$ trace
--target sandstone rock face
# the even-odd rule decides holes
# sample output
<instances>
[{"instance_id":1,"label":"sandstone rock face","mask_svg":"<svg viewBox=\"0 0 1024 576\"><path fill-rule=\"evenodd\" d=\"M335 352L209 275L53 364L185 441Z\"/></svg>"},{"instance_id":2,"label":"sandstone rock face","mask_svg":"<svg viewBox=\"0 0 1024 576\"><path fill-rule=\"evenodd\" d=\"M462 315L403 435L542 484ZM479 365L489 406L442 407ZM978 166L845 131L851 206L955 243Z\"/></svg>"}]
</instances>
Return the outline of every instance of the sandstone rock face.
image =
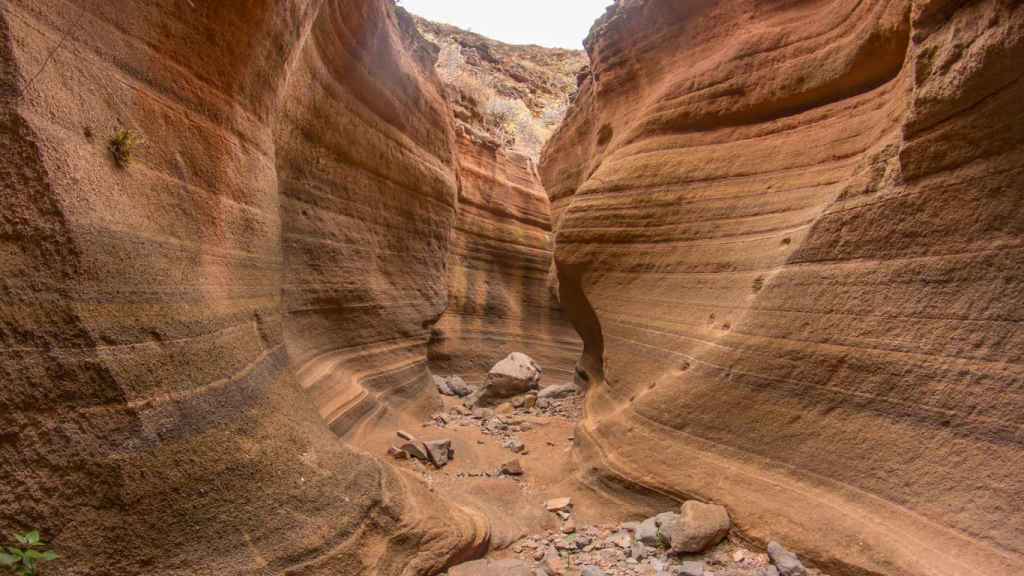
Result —
<instances>
[{"instance_id":1,"label":"sandstone rock face","mask_svg":"<svg viewBox=\"0 0 1024 576\"><path fill-rule=\"evenodd\" d=\"M435 327L430 346L431 365L436 372L460 374L473 384L479 384L495 362L515 351L522 351L534 358L555 377L570 378L582 344L579 337L561 311L557 299L547 286L552 257L551 215L550 204L531 161L524 156L503 150L467 125L462 125L457 136L461 185L458 213L452 238L447 280L449 295L448 309Z\"/></svg>"},{"instance_id":2,"label":"sandstone rock face","mask_svg":"<svg viewBox=\"0 0 1024 576\"><path fill-rule=\"evenodd\" d=\"M829 571L915 575L1024 574L1024 477L1018 473L1022 461L1024 320L1024 87L1017 62L1024 60L1024 4L1006 1L814 0L798 2L621 0L596 26L588 42L593 71L562 128L549 143L540 169L556 213L556 258L563 306L585 339L580 367L591 379L586 421L577 441L594 474L627 477L661 491L726 503L740 532L763 544L776 537Z\"/></svg>"},{"instance_id":3,"label":"sandstone rock face","mask_svg":"<svg viewBox=\"0 0 1024 576\"><path fill-rule=\"evenodd\" d=\"M53 574L431 574L477 550L488 535L479 516L439 503L425 488L341 444L326 424L342 433L356 418L395 403L425 412L434 394L425 363L429 326L447 306L445 259L457 201L455 149L448 109L424 52L388 3L377 0L275 0L184 2L11 0L0 5L0 159L3 303L0 313L4 381L0 395L0 524L10 528L40 528L62 554ZM146 138L126 170L115 167L106 146L119 128L132 128Z\"/></svg>"}]
</instances>

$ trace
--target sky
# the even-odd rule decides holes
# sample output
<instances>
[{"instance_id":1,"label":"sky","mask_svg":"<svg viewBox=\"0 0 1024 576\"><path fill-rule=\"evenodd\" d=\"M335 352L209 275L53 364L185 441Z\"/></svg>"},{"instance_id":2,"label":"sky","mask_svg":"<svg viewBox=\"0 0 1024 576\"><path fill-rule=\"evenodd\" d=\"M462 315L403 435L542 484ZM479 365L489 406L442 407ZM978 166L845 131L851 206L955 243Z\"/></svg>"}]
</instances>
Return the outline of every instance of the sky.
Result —
<instances>
[{"instance_id":1,"label":"sky","mask_svg":"<svg viewBox=\"0 0 1024 576\"><path fill-rule=\"evenodd\" d=\"M409 11L433 21L451 24L499 41L512 44L536 44L541 46L580 49L593 23L614 0L403 0L399 3Z\"/></svg>"}]
</instances>

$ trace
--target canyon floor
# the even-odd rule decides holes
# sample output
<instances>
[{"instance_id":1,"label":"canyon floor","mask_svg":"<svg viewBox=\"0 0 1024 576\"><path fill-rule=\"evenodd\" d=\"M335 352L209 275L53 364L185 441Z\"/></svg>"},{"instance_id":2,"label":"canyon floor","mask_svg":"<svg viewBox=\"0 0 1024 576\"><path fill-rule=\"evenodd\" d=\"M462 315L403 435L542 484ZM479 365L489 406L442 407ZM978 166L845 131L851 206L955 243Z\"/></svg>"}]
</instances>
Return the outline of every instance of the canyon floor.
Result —
<instances>
[{"instance_id":1,"label":"canyon floor","mask_svg":"<svg viewBox=\"0 0 1024 576\"><path fill-rule=\"evenodd\" d=\"M472 402L452 395L442 395L443 407L424 420L400 413L385 415L355 429L345 440L376 457L390 460L400 472L425 485L437 498L484 512L492 529L487 553L484 558L453 566L447 574L451 576L514 576L520 573L541 576L778 576L769 555L745 542L736 532L702 553L676 554L658 543L644 545L637 526L648 517L678 508L665 509L616 498L611 491L601 490L580 481L576 442L576 431L585 411L586 393L571 382L549 382L538 393L513 396L491 408L472 407ZM451 442L451 457L442 467L398 449L411 437L415 443ZM799 574L828 576L812 567ZM487 377L473 374L470 380L485 381Z\"/></svg>"}]
</instances>

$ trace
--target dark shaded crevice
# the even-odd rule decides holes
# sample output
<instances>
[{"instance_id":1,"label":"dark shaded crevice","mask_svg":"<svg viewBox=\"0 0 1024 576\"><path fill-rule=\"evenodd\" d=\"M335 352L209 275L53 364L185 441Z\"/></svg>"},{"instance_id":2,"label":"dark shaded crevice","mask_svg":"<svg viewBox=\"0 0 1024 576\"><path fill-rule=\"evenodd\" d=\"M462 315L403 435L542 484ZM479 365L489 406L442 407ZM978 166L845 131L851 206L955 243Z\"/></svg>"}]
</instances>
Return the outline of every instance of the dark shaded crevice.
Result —
<instances>
[{"instance_id":1,"label":"dark shaded crevice","mask_svg":"<svg viewBox=\"0 0 1024 576\"><path fill-rule=\"evenodd\" d=\"M582 279L585 272L584 267L577 265L570 265L556 261L556 267L559 284L559 299L563 310L583 341L584 345L582 353L576 367L576 383L584 389L604 381L604 343L602 329L598 318L582 287Z\"/></svg>"}]
</instances>

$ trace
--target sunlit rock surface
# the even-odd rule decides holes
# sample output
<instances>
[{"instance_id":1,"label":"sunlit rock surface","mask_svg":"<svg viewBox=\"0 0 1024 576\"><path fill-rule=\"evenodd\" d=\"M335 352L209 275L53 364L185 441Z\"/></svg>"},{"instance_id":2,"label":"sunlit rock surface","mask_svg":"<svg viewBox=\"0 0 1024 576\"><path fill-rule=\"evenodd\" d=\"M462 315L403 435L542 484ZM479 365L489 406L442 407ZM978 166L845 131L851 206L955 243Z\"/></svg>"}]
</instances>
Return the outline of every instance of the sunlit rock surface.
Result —
<instances>
[{"instance_id":1,"label":"sunlit rock surface","mask_svg":"<svg viewBox=\"0 0 1024 576\"><path fill-rule=\"evenodd\" d=\"M775 538L832 573L1006 576L1024 573L1023 501L1024 351L1024 90L1019 62L1024 61L1024 4L1006 1L957 2L884 0L670 2L622 1L596 25L588 44L594 68L567 120L546 149L541 172L556 213L556 254L563 304L584 336L586 351L581 363L594 381L583 426L584 476L602 488L621 477L662 493L713 500L727 506L741 534L763 544Z\"/></svg>"}]
</instances>

